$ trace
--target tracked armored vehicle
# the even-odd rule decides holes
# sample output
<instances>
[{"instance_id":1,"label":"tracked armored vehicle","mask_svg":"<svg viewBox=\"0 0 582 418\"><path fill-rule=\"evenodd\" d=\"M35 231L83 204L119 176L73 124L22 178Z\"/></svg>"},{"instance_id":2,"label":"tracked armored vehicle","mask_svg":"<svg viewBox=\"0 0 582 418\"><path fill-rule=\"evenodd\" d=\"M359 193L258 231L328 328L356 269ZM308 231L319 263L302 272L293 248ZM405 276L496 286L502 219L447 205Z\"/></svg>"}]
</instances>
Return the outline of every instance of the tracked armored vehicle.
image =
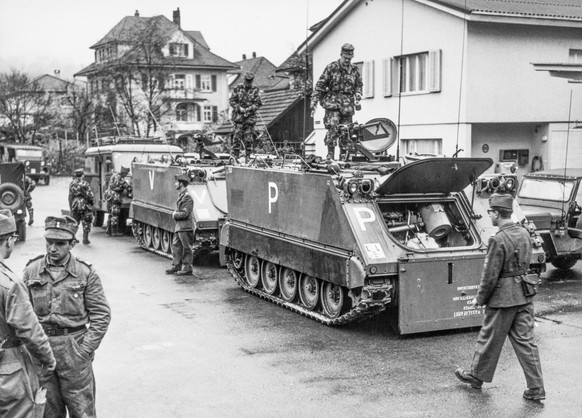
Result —
<instances>
[{"instance_id":1,"label":"tracked armored vehicle","mask_svg":"<svg viewBox=\"0 0 582 418\"><path fill-rule=\"evenodd\" d=\"M147 250L166 257L171 257L171 244L174 232L175 222L171 214L176 208L177 192L174 185L176 175L187 173L191 180L187 190L194 202L192 217L196 240L194 248L194 257L218 249L219 229L225 219L227 210L226 198L225 165L228 161L228 156L222 158L193 160L185 165L151 164L132 163L133 183L133 198L130 208L133 234L140 246Z\"/></svg>"},{"instance_id":2,"label":"tracked armored vehicle","mask_svg":"<svg viewBox=\"0 0 582 418\"><path fill-rule=\"evenodd\" d=\"M226 172L229 216L221 231L221 259L241 287L247 291L327 325L339 325L366 318L391 307L396 313L398 332L404 334L478 326L482 320L482 309L474 309L470 303L478 287L489 235L486 201L471 191L479 176L494 163L489 158L428 158L403 166L388 157L358 158L356 154L349 163L315 161L265 168L228 166ZM356 140L353 149L364 147L371 153L384 150L389 141L380 147L379 135L394 141L395 130L379 121L369 125L368 135ZM535 261L544 254L537 248Z\"/></svg>"}]
</instances>

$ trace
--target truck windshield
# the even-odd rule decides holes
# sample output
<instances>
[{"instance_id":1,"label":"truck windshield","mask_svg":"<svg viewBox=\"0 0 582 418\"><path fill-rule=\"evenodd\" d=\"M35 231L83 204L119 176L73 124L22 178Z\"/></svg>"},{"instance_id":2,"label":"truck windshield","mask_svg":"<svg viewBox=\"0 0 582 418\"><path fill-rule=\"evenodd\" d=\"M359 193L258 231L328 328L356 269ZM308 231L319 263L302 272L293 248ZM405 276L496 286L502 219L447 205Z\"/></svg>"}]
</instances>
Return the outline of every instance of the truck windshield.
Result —
<instances>
[{"instance_id":1,"label":"truck windshield","mask_svg":"<svg viewBox=\"0 0 582 418\"><path fill-rule=\"evenodd\" d=\"M21 149L17 149L16 152L16 157L18 161L27 160L25 159L32 160L42 160L42 150Z\"/></svg>"},{"instance_id":2,"label":"truck windshield","mask_svg":"<svg viewBox=\"0 0 582 418\"><path fill-rule=\"evenodd\" d=\"M524 178L518 194L518 197L562 202L569 201L571 197L575 184L574 181L555 180L551 179Z\"/></svg>"}]
</instances>

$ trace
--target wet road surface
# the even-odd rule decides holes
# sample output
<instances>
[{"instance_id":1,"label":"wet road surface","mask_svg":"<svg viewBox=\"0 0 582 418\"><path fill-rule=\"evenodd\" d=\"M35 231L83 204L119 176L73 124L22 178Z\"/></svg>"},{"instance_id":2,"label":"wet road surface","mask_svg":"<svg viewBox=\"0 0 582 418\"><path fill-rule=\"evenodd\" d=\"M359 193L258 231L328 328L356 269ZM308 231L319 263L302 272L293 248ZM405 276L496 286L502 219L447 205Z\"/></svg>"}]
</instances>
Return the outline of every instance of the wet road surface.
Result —
<instances>
[{"instance_id":1,"label":"wet road surface","mask_svg":"<svg viewBox=\"0 0 582 418\"><path fill-rule=\"evenodd\" d=\"M100 417L381 417L466 417L519 417L523 416L582 417L581 383L582 369L582 312L579 308L582 278L582 262L565 275L552 268L546 273L538 308L544 313L537 321L536 332L546 384L547 400L541 403L522 400L525 379L510 344L505 345L494 381L478 391L460 383L453 374L456 367L470 365L477 329L399 337L389 328L387 315L383 314L367 321L339 328L330 328L246 293L239 288L214 255L196 267L194 277L180 277L164 275L170 261L139 249L132 237L112 238L106 236L103 228L96 228L91 236L91 246L77 245L73 253L93 264L102 279L112 310L111 327L96 355L94 364L97 382L97 409ZM39 185L32 195L38 221L28 231L28 241L19 244L8 265L21 272L27 260L44 252L43 218L57 213L66 206L68 178L54 178L50 186Z\"/></svg>"}]
</instances>

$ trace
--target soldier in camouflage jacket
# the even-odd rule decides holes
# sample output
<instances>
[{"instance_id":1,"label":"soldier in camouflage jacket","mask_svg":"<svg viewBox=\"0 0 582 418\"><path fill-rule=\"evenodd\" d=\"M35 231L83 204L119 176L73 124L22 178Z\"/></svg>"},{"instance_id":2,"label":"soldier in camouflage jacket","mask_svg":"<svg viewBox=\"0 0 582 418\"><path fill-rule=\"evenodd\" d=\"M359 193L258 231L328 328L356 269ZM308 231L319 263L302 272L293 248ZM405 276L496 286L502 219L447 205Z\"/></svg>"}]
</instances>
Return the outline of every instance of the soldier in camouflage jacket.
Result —
<instances>
[{"instance_id":1,"label":"soldier in camouflage jacket","mask_svg":"<svg viewBox=\"0 0 582 418\"><path fill-rule=\"evenodd\" d=\"M343 44L341 51L341 59L328 64L316 84L311 103L312 112L319 102L325 110L324 125L328 131L325 138L325 143L328 148L328 158L333 159L336 145L340 145L340 154L345 154L347 146L347 138L342 138L338 125L350 124L361 99L363 82L358 67L351 63L354 47L350 44Z\"/></svg>"},{"instance_id":2,"label":"soldier in camouflage jacket","mask_svg":"<svg viewBox=\"0 0 582 418\"><path fill-rule=\"evenodd\" d=\"M232 108L231 120L234 125L233 144L232 152L235 158L239 158L241 143L243 143L245 148L245 154L248 159L254 150L255 135L254 128L257 121L257 111L262 105L258 87L252 85L254 78L254 74L248 71L244 78L244 82L235 87L229 100L229 103Z\"/></svg>"},{"instance_id":3,"label":"soldier in camouflage jacket","mask_svg":"<svg viewBox=\"0 0 582 418\"><path fill-rule=\"evenodd\" d=\"M70 211L71 215L78 223L82 222L83 228L83 244L88 245L90 242L88 237L91 230L91 226L93 221L93 215L94 195L89 184L84 178L84 173L83 169L77 169L75 172L75 176L69 186L69 194L68 198Z\"/></svg>"}]
</instances>

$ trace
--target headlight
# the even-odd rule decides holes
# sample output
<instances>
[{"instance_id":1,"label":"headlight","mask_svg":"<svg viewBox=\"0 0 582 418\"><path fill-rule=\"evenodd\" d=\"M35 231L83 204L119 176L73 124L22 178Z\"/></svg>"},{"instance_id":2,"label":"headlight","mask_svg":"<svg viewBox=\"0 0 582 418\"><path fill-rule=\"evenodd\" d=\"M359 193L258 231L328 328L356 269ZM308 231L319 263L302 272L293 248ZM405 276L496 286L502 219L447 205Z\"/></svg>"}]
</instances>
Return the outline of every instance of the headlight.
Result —
<instances>
[{"instance_id":1,"label":"headlight","mask_svg":"<svg viewBox=\"0 0 582 418\"><path fill-rule=\"evenodd\" d=\"M361 182L360 187L360 191L363 195L367 195L372 192L373 188L373 185L372 180L368 179L363 179Z\"/></svg>"},{"instance_id":2,"label":"headlight","mask_svg":"<svg viewBox=\"0 0 582 418\"><path fill-rule=\"evenodd\" d=\"M25 166L29 166L30 165L30 161L26 160L28 161L25 161Z\"/></svg>"},{"instance_id":3,"label":"headlight","mask_svg":"<svg viewBox=\"0 0 582 418\"><path fill-rule=\"evenodd\" d=\"M45 162L43 161L41 161L41 167L44 166L45 166Z\"/></svg>"},{"instance_id":4,"label":"headlight","mask_svg":"<svg viewBox=\"0 0 582 418\"><path fill-rule=\"evenodd\" d=\"M352 195L356 193L358 189L358 185L359 186L357 181L349 181L348 184L348 192Z\"/></svg>"}]
</instances>

